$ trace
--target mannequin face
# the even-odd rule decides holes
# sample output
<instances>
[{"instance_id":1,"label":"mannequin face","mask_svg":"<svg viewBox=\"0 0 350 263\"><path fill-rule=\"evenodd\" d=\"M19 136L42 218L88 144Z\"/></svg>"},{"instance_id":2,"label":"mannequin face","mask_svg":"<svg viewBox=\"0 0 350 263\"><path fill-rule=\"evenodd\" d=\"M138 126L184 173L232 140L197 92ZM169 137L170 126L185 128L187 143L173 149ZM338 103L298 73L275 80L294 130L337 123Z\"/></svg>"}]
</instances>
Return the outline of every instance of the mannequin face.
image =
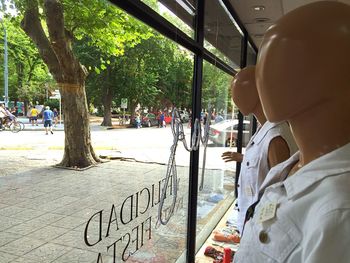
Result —
<instances>
[{"instance_id":1,"label":"mannequin face","mask_svg":"<svg viewBox=\"0 0 350 263\"><path fill-rule=\"evenodd\" d=\"M343 95L342 90L350 89L350 6L337 2L317 2L299 8L289 13L276 22L266 33L260 47L256 69L256 79L258 91L267 120L275 122L289 119L310 109Z\"/></svg>"},{"instance_id":2,"label":"mannequin face","mask_svg":"<svg viewBox=\"0 0 350 263\"><path fill-rule=\"evenodd\" d=\"M253 112L259 102L259 99L256 87L255 76L255 66L250 66L243 69L237 73L233 80L231 85L231 89L232 99L243 115L247 115Z\"/></svg>"}]
</instances>

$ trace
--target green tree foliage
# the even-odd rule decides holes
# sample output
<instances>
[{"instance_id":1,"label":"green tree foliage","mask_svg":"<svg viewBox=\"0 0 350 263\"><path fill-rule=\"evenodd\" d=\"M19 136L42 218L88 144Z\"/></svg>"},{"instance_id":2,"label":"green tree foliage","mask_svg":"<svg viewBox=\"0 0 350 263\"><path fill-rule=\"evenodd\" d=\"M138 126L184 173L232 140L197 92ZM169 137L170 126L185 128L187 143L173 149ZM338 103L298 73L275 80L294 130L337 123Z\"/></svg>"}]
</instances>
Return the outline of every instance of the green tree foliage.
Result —
<instances>
[{"instance_id":1,"label":"green tree foliage","mask_svg":"<svg viewBox=\"0 0 350 263\"><path fill-rule=\"evenodd\" d=\"M108 112L112 106L120 106L120 98L127 98L130 106L128 110L132 112L137 105L148 108L159 109L172 106L191 108L191 91L193 68L193 58L190 53L112 5L105 1L99 0L62 0L64 7L65 29L73 38L74 53L86 67L89 73L86 84L88 104L92 103ZM27 98L32 98L37 94L45 95L45 83L52 80L35 47L18 26L26 6L26 1L15 0L20 15L11 21L11 26L14 30L13 37L20 38L12 42L18 43L18 50L14 51L12 67L16 68L14 62L27 63L26 69L23 80L19 80L17 73L12 75L11 83L23 82L20 95L25 94ZM230 77L214 67L205 63L204 68L203 95L203 107L207 107L209 102L217 109L225 109L230 97L228 90ZM157 9L156 0L143 1ZM105 96L111 98L111 103L106 102ZM174 20L175 18L168 15L167 20ZM39 13L44 17L42 8ZM32 65L36 65L31 72Z\"/></svg>"},{"instance_id":2,"label":"green tree foliage","mask_svg":"<svg viewBox=\"0 0 350 263\"><path fill-rule=\"evenodd\" d=\"M231 99L230 84L232 77L224 72L217 68L213 65L205 61L203 68L203 76L202 99L202 107L206 110L209 106L213 109L214 107L217 112L222 111L229 112L233 109L230 108L231 104Z\"/></svg>"},{"instance_id":3,"label":"green tree foliage","mask_svg":"<svg viewBox=\"0 0 350 263\"><path fill-rule=\"evenodd\" d=\"M6 29L7 33L8 55L8 66L9 94L10 100L33 101L43 101L46 96L46 88L53 85L51 76L48 72L47 66L45 65L40 57L37 49L31 41L20 28L20 16L12 16L8 14L3 18L3 25ZM3 69L4 63L4 57L3 53L4 47L4 36L2 33L0 43L0 48L1 52L0 59L0 64ZM0 72L0 93L3 94L4 72L2 69Z\"/></svg>"},{"instance_id":4,"label":"green tree foliage","mask_svg":"<svg viewBox=\"0 0 350 263\"><path fill-rule=\"evenodd\" d=\"M113 95L114 105L119 106L121 98L127 98L129 103L129 110L132 114L138 104L149 109L161 109L175 105L179 107L189 107L191 99L192 61L192 57L187 51L180 48L176 44L153 31L152 37L143 40L135 46L131 46L125 49L123 56L105 59L103 68L99 67L103 55L99 49L89 44L89 40L85 39L76 43L75 49L82 62L87 65L91 72L87 80L87 88L88 100L98 106L103 104L103 92L104 86L109 85L113 88Z\"/></svg>"}]
</instances>

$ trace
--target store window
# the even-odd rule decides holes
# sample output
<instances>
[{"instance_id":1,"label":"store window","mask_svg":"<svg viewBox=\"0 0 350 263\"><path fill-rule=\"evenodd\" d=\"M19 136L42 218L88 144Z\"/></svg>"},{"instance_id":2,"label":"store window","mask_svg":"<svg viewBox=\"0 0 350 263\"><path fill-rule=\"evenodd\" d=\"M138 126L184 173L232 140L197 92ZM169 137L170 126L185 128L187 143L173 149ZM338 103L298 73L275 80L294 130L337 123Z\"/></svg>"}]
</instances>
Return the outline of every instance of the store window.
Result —
<instances>
[{"instance_id":1,"label":"store window","mask_svg":"<svg viewBox=\"0 0 350 263\"><path fill-rule=\"evenodd\" d=\"M234 163L224 163L221 157L222 153L226 151L234 151L237 135L236 119L232 114L235 107L232 102L230 92L230 84L232 77L208 62L204 62L203 69L202 102L202 127L208 126L208 143L200 148L199 189L198 195L197 216L197 250L201 247L214 228L232 204L234 200Z\"/></svg>"},{"instance_id":2,"label":"store window","mask_svg":"<svg viewBox=\"0 0 350 263\"><path fill-rule=\"evenodd\" d=\"M0 262L7 262L124 262L175 262L186 249L188 198L188 182L190 154L180 142L176 150L170 151L175 139L170 124L173 117L172 112L176 106L180 113L180 123L189 143L191 128L189 124L192 101L193 54L115 7L109 6L110 20L100 21L104 26L95 39L81 36L73 41L74 54L90 73L86 81L86 91L91 114L91 140L96 153L105 162L88 169L62 169L49 166L58 163L63 156L64 136L63 126L54 127L53 134L46 135L39 119L40 130L30 140L42 148L29 152L22 151L20 155L28 156L26 162L33 163L40 158L49 161L15 174L16 169L0 176ZM23 137L16 137L8 132L6 138L24 143ZM158 220L159 210L163 221L171 220L164 225ZM97 18L91 15L91 23ZM174 161L167 165L173 156Z\"/></svg>"}]
</instances>

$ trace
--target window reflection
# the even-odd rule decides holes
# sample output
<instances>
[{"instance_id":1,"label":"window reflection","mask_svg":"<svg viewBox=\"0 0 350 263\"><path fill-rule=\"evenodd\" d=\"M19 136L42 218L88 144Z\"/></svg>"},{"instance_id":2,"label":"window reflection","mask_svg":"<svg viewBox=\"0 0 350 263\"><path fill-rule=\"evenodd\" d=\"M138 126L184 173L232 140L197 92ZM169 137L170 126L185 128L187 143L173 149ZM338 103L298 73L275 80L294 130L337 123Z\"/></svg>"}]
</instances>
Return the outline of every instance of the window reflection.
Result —
<instances>
[{"instance_id":1,"label":"window reflection","mask_svg":"<svg viewBox=\"0 0 350 263\"><path fill-rule=\"evenodd\" d=\"M231 19L227 16L227 12L223 8L219 1L206 1L205 12L205 23L204 28L205 36L205 40L217 49L218 52L214 54L222 54L222 56L218 55L221 59L223 55L227 58L223 58L225 62L228 60L230 61L233 68L237 69L239 64L241 52L241 42L242 36Z\"/></svg>"},{"instance_id":2,"label":"window reflection","mask_svg":"<svg viewBox=\"0 0 350 263\"><path fill-rule=\"evenodd\" d=\"M194 29L193 31L194 26L195 4L195 0L159 0L159 1L141 0L159 14L177 27L189 36L193 38L194 36Z\"/></svg>"}]
</instances>

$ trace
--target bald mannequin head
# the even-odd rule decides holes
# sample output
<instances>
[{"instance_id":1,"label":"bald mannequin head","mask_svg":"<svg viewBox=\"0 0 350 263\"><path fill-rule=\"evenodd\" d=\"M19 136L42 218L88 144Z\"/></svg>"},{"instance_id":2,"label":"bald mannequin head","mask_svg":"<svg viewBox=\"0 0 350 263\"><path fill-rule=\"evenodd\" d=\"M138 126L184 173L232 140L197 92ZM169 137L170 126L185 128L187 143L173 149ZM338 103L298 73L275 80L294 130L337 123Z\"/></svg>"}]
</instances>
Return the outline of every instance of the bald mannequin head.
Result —
<instances>
[{"instance_id":1,"label":"bald mannequin head","mask_svg":"<svg viewBox=\"0 0 350 263\"><path fill-rule=\"evenodd\" d=\"M260 104L256 86L255 77L255 66L248 66L236 74L231 84L231 90L232 98L234 102L242 113L244 115L248 115L254 112L258 104Z\"/></svg>"},{"instance_id":2,"label":"bald mannequin head","mask_svg":"<svg viewBox=\"0 0 350 263\"><path fill-rule=\"evenodd\" d=\"M280 19L267 31L261 44L256 67L256 75L257 87L263 108L268 121L277 121L288 120L311 109L333 100L339 100L350 94L350 6L339 2L322 1L303 6L287 14Z\"/></svg>"}]
</instances>

